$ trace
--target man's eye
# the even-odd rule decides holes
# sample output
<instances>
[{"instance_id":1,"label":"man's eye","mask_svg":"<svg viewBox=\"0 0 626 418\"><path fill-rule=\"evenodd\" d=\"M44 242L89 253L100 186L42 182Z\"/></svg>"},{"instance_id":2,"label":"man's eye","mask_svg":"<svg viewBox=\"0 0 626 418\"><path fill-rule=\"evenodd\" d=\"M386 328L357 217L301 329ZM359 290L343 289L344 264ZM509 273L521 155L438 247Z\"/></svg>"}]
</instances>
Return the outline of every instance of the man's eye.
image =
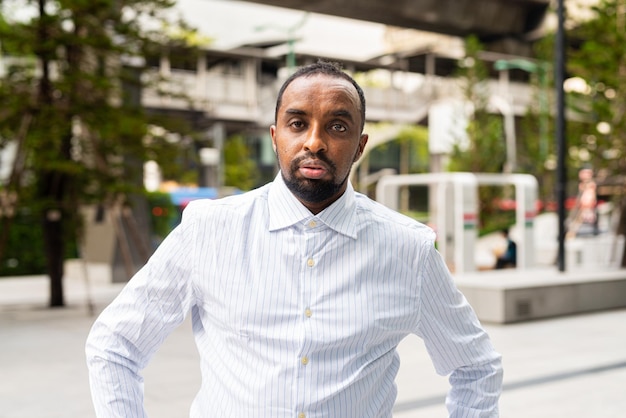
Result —
<instances>
[{"instance_id":1,"label":"man's eye","mask_svg":"<svg viewBox=\"0 0 626 418\"><path fill-rule=\"evenodd\" d=\"M290 127L291 126L295 128L299 128L298 129L303 127L304 125L305 124L301 121L294 121L290 123Z\"/></svg>"},{"instance_id":2,"label":"man's eye","mask_svg":"<svg viewBox=\"0 0 626 418\"><path fill-rule=\"evenodd\" d=\"M344 132L346 131L346 127L344 125L336 123L331 125L331 129L337 132Z\"/></svg>"}]
</instances>

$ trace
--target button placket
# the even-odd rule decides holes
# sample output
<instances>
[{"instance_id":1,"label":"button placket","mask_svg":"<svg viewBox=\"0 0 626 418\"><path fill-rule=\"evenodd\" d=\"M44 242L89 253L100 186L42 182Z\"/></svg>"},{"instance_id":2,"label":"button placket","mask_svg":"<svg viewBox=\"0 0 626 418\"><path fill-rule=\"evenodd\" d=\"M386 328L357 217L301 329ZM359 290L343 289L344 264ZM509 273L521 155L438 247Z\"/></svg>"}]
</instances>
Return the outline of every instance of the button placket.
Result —
<instances>
[{"instance_id":1,"label":"button placket","mask_svg":"<svg viewBox=\"0 0 626 418\"><path fill-rule=\"evenodd\" d=\"M300 309L301 314L299 324L301 328L301 339L297 362L296 372L298 382L296 392L296 408L298 418L306 418L305 414L306 406L303 402L309 390L311 383L311 374L315 372L311 364L311 359L309 355L315 351L312 345L312 324L309 319L313 315L310 306L314 296L317 281L316 276L318 259L319 255L316 248L320 238L319 229L322 225L318 220L311 218L304 221L300 230L303 234L304 244L302 247L303 265L300 278L301 282Z\"/></svg>"}]
</instances>

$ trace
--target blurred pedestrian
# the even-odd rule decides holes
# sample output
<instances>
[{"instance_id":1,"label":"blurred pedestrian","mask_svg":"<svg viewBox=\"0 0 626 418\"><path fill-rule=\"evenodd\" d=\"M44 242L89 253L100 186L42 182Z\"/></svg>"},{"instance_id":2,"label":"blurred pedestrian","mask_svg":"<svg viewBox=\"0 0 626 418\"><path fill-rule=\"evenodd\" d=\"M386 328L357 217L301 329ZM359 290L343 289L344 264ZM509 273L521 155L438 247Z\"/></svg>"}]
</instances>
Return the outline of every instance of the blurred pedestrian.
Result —
<instances>
[{"instance_id":1,"label":"blurred pedestrian","mask_svg":"<svg viewBox=\"0 0 626 418\"><path fill-rule=\"evenodd\" d=\"M495 267L495 269L515 268L517 263L517 246L515 242L511 239L509 230L510 229L506 228L501 231L506 241L505 249L503 253L497 257Z\"/></svg>"}]
</instances>

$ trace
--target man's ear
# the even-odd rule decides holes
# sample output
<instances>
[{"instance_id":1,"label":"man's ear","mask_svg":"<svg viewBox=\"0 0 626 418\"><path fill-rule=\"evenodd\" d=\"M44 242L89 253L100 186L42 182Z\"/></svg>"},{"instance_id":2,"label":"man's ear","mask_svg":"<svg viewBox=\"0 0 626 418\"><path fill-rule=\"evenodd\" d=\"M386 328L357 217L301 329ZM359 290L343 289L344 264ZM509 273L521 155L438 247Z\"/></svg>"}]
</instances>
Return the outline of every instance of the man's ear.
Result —
<instances>
[{"instance_id":1,"label":"man's ear","mask_svg":"<svg viewBox=\"0 0 626 418\"><path fill-rule=\"evenodd\" d=\"M272 141L272 146L275 153L277 152L276 141L275 134L276 136L276 127L275 125L271 125L270 128L270 134Z\"/></svg>"},{"instance_id":2,"label":"man's ear","mask_svg":"<svg viewBox=\"0 0 626 418\"><path fill-rule=\"evenodd\" d=\"M358 148L354 158L353 161L354 162L358 161L362 155L368 140L368 135L366 134L362 134L360 138Z\"/></svg>"}]
</instances>

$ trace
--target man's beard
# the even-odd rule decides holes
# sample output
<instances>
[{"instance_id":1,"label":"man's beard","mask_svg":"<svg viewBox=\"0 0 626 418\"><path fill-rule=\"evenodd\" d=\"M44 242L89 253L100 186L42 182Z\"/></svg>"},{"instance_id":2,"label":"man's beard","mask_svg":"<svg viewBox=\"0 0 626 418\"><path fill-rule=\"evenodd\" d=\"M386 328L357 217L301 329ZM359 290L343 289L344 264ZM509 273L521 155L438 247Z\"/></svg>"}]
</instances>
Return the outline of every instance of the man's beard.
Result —
<instances>
[{"instance_id":1,"label":"man's beard","mask_svg":"<svg viewBox=\"0 0 626 418\"><path fill-rule=\"evenodd\" d=\"M291 162L289 169L289 174L288 176L281 170L283 180L290 191L302 201L314 203L320 203L325 201L336 195L341 189L349 177L347 176L339 182L334 181L336 173L336 166L324 156L309 153ZM331 180L297 178L296 174L299 168L299 164L303 159L317 159L325 163L332 178Z\"/></svg>"}]
</instances>

